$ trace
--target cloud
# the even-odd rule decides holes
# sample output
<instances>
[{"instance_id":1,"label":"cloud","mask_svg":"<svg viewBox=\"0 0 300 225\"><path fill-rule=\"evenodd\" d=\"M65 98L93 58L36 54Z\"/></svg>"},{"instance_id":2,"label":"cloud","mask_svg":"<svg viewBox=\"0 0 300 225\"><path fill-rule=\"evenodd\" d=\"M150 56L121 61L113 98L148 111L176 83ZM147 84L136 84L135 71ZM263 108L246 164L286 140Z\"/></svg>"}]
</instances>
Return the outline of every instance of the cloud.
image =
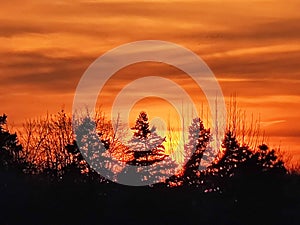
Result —
<instances>
[{"instance_id":1,"label":"cloud","mask_svg":"<svg viewBox=\"0 0 300 225\"><path fill-rule=\"evenodd\" d=\"M263 121L259 123L264 127L271 126L279 123L283 123L287 121L285 120L275 120L271 121Z\"/></svg>"},{"instance_id":2,"label":"cloud","mask_svg":"<svg viewBox=\"0 0 300 225\"><path fill-rule=\"evenodd\" d=\"M47 92L51 90L53 92L65 92L74 91L77 82L87 66L92 62L93 58L75 57L65 58L61 59L48 57L40 54L27 53L11 54L7 53L5 54L6 61L1 64L3 77L1 81L3 85L13 87L19 87L22 91L22 89L33 90L31 89L39 90L39 92Z\"/></svg>"},{"instance_id":3,"label":"cloud","mask_svg":"<svg viewBox=\"0 0 300 225\"><path fill-rule=\"evenodd\" d=\"M278 138L286 135L287 141L300 141L300 132L295 128L298 124L300 109L299 104L300 88L299 90L300 52L299 44L300 30L299 1L223 1L219 0L209 1L149 1L64 1L12 0L1 3L0 45L1 67L0 71L2 88L0 98L3 110L10 115L11 120L21 121L24 117L38 115L47 110L55 110L65 102L67 108L71 109L73 93L81 76L91 62L110 49L128 42L147 39L156 39L174 42L187 47L202 57L217 77L226 98L236 91L241 106L252 112L259 112L271 136ZM110 96L114 96L133 79L143 76L157 75L172 79L188 91L194 101L201 102L204 98L203 94L191 80L181 71L166 65L152 64L141 64L125 68L117 73L107 84L103 92L107 102L111 101Z\"/></svg>"}]
</instances>

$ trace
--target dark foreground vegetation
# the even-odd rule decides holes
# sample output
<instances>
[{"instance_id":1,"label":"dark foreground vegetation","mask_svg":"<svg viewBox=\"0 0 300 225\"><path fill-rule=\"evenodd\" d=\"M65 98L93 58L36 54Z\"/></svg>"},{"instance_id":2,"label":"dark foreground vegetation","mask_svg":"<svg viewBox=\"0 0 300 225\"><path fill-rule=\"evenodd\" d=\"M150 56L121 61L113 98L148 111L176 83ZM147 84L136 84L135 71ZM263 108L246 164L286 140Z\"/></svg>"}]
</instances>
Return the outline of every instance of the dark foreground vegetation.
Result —
<instances>
[{"instance_id":1,"label":"dark foreground vegetation","mask_svg":"<svg viewBox=\"0 0 300 225\"><path fill-rule=\"evenodd\" d=\"M67 126L67 119L63 113L55 120L57 127L53 127L55 123L49 125L46 136L42 135L42 125L39 129L41 136L37 137L32 128L30 132L36 140L26 138L28 145L23 140L21 145L16 134L10 133L6 127L6 115L0 116L0 224L90 224L117 225L146 224L157 225L178 224L182 225L195 224L252 224L264 225L269 224L299 224L300 202L300 177L296 171L287 170L284 163L277 153L265 144L260 144L257 149L252 149L247 145L238 143L235 132L228 130L223 141L223 152L205 169L199 168L200 162L204 157L211 138L210 129L205 129L200 119L195 119L190 130L197 131L197 137L191 135L190 142L184 147L195 146L195 150L191 157L187 160L182 171L168 179L164 182L149 186L136 187L120 185L107 180L100 176L86 164L74 140L64 132L53 134L58 126L62 132ZM148 140L152 131L147 124L147 118L141 114L136 123L144 126L136 126L133 139L138 138ZM131 154L131 150L117 142L104 132L100 132L99 137L107 150L114 148L125 153ZM146 150L153 163L157 162L156 152L160 158L164 148L162 144L163 140L155 136L156 147ZM140 154L134 154L121 158L132 165L145 161ZM47 139L52 135L58 135L54 140ZM54 151L53 142L58 150ZM31 123L33 129L36 124ZM102 128L107 127L102 124Z\"/></svg>"}]
</instances>

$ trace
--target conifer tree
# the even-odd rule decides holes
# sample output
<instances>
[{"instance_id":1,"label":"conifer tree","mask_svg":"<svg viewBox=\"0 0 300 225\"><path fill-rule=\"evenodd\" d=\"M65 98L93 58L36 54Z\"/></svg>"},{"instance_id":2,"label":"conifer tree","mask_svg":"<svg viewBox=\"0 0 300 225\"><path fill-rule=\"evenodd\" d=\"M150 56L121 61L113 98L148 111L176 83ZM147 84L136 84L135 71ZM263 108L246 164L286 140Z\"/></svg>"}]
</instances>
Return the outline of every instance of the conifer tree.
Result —
<instances>
[{"instance_id":1,"label":"conifer tree","mask_svg":"<svg viewBox=\"0 0 300 225\"><path fill-rule=\"evenodd\" d=\"M12 169L18 169L16 170L22 169L25 163L21 156L22 147L18 142L17 136L18 135L9 133L9 131L5 128L7 116L5 114L1 116L0 117L0 170L5 171Z\"/></svg>"},{"instance_id":2,"label":"conifer tree","mask_svg":"<svg viewBox=\"0 0 300 225\"><path fill-rule=\"evenodd\" d=\"M203 156L204 152L209 145L210 140L211 138L210 129L205 129L203 122L200 118L194 118L191 125L189 128L189 142L185 147L185 151L187 151L187 153L191 155L190 160L189 158L184 167L184 173L183 175L186 182L190 183L195 181L196 179L195 178L199 176L201 167L200 166L201 160Z\"/></svg>"},{"instance_id":3,"label":"conifer tree","mask_svg":"<svg viewBox=\"0 0 300 225\"><path fill-rule=\"evenodd\" d=\"M151 161L154 162L162 160L166 157L165 153L165 148L162 143L165 142L165 138L158 135L155 127L149 128L149 123L147 113L142 111L136 121L135 126L131 128L134 132L133 131L133 136L129 141L129 153L133 153L134 160L130 163L139 164L138 161L141 161L148 164L150 160L149 156L151 156Z\"/></svg>"}]
</instances>

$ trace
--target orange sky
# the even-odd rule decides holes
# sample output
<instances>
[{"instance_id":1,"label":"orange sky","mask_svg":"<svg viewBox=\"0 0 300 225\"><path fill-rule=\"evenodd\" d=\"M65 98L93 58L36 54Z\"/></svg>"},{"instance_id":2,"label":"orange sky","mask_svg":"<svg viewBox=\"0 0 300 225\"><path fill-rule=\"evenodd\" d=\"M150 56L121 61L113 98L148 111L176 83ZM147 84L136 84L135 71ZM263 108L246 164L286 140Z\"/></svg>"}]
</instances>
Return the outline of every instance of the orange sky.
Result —
<instances>
[{"instance_id":1,"label":"orange sky","mask_svg":"<svg viewBox=\"0 0 300 225\"><path fill-rule=\"evenodd\" d=\"M177 43L190 49L199 55L207 63L218 79L226 98L237 92L239 105L250 113L260 114L262 123L271 143L275 146L281 144L282 148L295 155L293 161L300 161L300 61L300 1L293 0L281 1L274 0L256 1L243 0L237 1L208 0L193 1L189 0L185 1L99 1L95 0L85 1L12 0L1 2L0 24L1 86L0 100L1 104L0 112L8 114L10 123L19 126L25 118L35 117L49 112L54 113L64 106L67 111L71 111L73 96L77 83L89 64L102 54L112 48L128 42L149 39L163 40ZM183 85L193 95L193 89L190 82L180 82L183 75L166 65L148 67L124 68L120 73L129 74L126 79L118 73L106 88L106 96L114 95L126 81L139 75L160 75L169 77ZM194 96L198 101L199 96Z\"/></svg>"}]
</instances>

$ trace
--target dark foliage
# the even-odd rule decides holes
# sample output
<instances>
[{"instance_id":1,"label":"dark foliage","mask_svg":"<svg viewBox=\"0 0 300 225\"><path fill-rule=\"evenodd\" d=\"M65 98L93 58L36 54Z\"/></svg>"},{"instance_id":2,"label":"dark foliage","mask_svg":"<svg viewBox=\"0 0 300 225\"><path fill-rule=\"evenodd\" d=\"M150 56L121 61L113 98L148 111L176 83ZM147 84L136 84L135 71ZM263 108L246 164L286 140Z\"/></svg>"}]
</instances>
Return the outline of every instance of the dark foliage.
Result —
<instances>
[{"instance_id":1,"label":"dark foliage","mask_svg":"<svg viewBox=\"0 0 300 225\"><path fill-rule=\"evenodd\" d=\"M140 139L147 139L148 136L151 132L149 128L149 123L147 113L142 111L139 115L139 117L137 118L135 126L130 129L134 130L134 136Z\"/></svg>"},{"instance_id":2,"label":"dark foliage","mask_svg":"<svg viewBox=\"0 0 300 225\"><path fill-rule=\"evenodd\" d=\"M25 161L24 159L20 157L20 152L22 151L22 147L19 143L18 145L17 135L15 134L10 134L8 130L6 129L5 128L7 116L5 114L1 116L0 117L0 170L1 172L6 171L23 171L21 170L25 168Z\"/></svg>"},{"instance_id":3,"label":"dark foliage","mask_svg":"<svg viewBox=\"0 0 300 225\"><path fill-rule=\"evenodd\" d=\"M171 188L166 184L160 183L153 186L135 187L123 186L103 179L96 172L89 168L81 154L75 141L67 145L66 149L71 155L72 161L59 171L49 169L37 174L26 174L26 168L30 167L21 156L22 148L18 143L16 134L10 134L5 127L7 117L4 115L0 117L0 213L0 224L101 224L105 225L116 224L187 224L223 224L244 225L261 224L280 225L285 224L294 225L299 224L300 198L300 176L296 174L289 174L274 150L263 144L254 150L246 146L241 146L232 132L227 132L223 142L224 151L218 160L213 163L208 169L200 171L199 167L210 138L210 131L204 127L200 120L193 121L199 128L196 138L192 138L196 149L184 167L184 172L172 179L184 181L183 185Z\"/></svg>"},{"instance_id":4,"label":"dark foliage","mask_svg":"<svg viewBox=\"0 0 300 225\"><path fill-rule=\"evenodd\" d=\"M211 139L210 130L205 128L200 118L195 118L197 119L194 119L192 124L189 129L189 136L190 142L189 142L187 147L191 149L192 150L192 154L190 158L184 166L183 181L185 185L195 184L195 181L199 179L200 173L200 168L201 160L203 157L204 152L208 146Z\"/></svg>"},{"instance_id":5,"label":"dark foliage","mask_svg":"<svg viewBox=\"0 0 300 225\"><path fill-rule=\"evenodd\" d=\"M154 126L151 130L149 126L148 116L146 112L142 111L139 115L136 121L135 126L131 128L133 131L133 138L129 141L131 144L128 151L125 153L133 155L133 159L127 162L127 164L137 166L145 166L150 165L163 160L168 156L165 153L165 148L162 142L165 142L165 138L163 138L156 134Z\"/></svg>"}]
</instances>

